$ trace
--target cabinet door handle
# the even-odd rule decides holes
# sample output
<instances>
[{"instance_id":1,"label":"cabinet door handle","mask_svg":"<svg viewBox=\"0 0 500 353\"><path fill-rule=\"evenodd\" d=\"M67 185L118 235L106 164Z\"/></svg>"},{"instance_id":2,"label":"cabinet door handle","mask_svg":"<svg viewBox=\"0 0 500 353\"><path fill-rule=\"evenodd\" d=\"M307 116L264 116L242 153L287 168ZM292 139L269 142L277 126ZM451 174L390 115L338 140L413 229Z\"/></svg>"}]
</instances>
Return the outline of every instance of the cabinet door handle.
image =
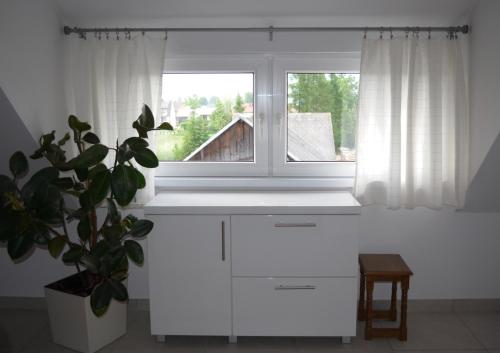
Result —
<instances>
[{"instance_id":1,"label":"cabinet door handle","mask_svg":"<svg viewBox=\"0 0 500 353\"><path fill-rule=\"evenodd\" d=\"M278 227L287 227L291 228L296 227L304 227L302 228L309 227L315 227L317 226L316 223L277 223L273 226Z\"/></svg>"},{"instance_id":2,"label":"cabinet door handle","mask_svg":"<svg viewBox=\"0 0 500 353\"><path fill-rule=\"evenodd\" d=\"M312 290L316 289L316 286L312 285L277 285L279 286L275 286L275 290Z\"/></svg>"},{"instance_id":3,"label":"cabinet door handle","mask_svg":"<svg viewBox=\"0 0 500 353\"><path fill-rule=\"evenodd\" d=\"M221 223L221 232L222 250L222 261L225 261L226 257L225 250L225 223L223 220Z\"/></svg>"}]
</instances>

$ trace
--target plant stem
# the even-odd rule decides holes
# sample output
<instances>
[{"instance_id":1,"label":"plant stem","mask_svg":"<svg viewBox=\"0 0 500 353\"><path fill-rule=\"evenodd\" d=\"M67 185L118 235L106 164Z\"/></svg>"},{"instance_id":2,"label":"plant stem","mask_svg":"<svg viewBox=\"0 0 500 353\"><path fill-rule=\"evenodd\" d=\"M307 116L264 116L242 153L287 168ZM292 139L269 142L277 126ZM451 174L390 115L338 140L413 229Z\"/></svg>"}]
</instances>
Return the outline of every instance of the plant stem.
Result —
<instances>
[{"instance_id":1,"label":"plant stem","mask_svg":"<svg viewBox=\"0 0 500 353\"><path fill-rule=\"evenodd\" d=\"M90 247L91 249L96 245L97 241L98 234L97 221L97 217L95 208L94 207L90 213L91 229L91 242Z\"/></svg>"}]
</instances>

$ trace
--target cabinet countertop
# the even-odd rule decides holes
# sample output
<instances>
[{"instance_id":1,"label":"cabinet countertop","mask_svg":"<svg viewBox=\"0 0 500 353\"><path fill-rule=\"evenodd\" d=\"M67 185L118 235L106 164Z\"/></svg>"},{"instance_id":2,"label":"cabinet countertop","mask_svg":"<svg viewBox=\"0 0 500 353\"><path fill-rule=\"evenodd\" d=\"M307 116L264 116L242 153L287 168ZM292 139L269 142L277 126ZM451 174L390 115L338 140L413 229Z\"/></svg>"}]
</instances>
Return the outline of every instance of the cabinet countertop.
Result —
<instances>
[{"instance_id":1,"label":"cabinet countertop","mask_svg":"<svg viewBox=\"0 0 500 353\"><path fill-rule=\"evenodd\" d=\"M172 214L289 214L360 214L361 206L349 192L333 192L329 191L307 192L266 192L262 191L256 192L227 192L223 191L217 192L176 192L160 193L144 207L145 214L153 215Z\"/></svg>"}]
</instances>

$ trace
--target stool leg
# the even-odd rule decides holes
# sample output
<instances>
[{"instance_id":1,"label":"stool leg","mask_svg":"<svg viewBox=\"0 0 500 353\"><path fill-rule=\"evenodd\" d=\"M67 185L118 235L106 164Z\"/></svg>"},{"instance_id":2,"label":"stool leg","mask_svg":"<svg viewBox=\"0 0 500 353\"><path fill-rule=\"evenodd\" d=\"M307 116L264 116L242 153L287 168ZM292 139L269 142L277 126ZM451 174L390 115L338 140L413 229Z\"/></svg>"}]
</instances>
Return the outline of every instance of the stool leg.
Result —
<instances>
[{"instance_id":1,"label":"stool leg","mask_svg":"<svg viewBox=\"0 0 500 353\"><path fill-rule=\"evenodd\" d=\"M390 320L392 321L396 321L397 319L397 281L392 281L392 291L391 295L390 314Z\"/></svg>"},{"instance_id":2,"label":"stool leg","mask_svg":"<svg viewBox=\"0 0 500 353\"><path fill-rule=\"evenodd\" d=\"M365 339L367 340L371 340L372 338L372 331L373 309L373 295L374 283L373 279L368 276L366 280L366 292L367 298L366 298L365 327Z\"/></svg>"},{"instance_id":3,"label":"stool leg","mask_svg":"<svg viewBox=\"0 0 500 353\"><path fill-rule=\"evenodd\" d=\"M401 284L402 293L401 306L401 314L400 331L400 335L399 339L402 341L406 341L407 339L407 305L408 297L409 281L409 277L407 277L402 279Z\"/></svg>"},{"instance_id":4,"label":"stool leg","mask_svg":"<svg viewBox=\"0 0 500 353\"><path fill-rule=\"evenodd\" d=\"M363 273L361 273L360 276L360 288L359 292L358 313L358 320L360 321L364 321L365 319L365 277Z\"/></svg>"}]
</instances>

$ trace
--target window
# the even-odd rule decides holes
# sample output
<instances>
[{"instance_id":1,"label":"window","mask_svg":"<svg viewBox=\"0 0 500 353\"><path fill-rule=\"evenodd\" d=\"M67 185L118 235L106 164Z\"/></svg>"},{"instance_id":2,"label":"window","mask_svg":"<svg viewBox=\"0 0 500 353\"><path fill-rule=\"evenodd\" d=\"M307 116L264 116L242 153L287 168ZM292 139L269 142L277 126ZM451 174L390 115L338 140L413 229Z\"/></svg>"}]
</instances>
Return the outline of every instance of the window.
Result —
<instances>
[{"instance_id":1,"label":"window","mask_svg":"<svg viewBox=\"0 0 500 353\"><path fill-rule=\"evenodd\" d=\"M287 162L327 162L346 161L351 162L355 161L355 139L357 112L359 74L345 73L292 73L288 72L287 80Z\"/></svg>"},{"instance_id":2,"label":"window","mask_svg":"<svg viewBox=\"0 0 500 353\"><path fill-rule=\"evenodd\" d=\"M161 118L174 126L174 131L157 134L156 151L161 161L157 176L238 177L266 176L289 177L354 177L355 138L359 73L359 55L323 54L253 55L167 58L167 69L164 75L164 86Z\"/></svg>"},{"instance_id":3,"label":"window","mask_svg":"<svg viewBox=\"0 0 500 353\"><path fill-rule=\"evenodd\" d=\"M156 134L156 153L161 161L196 162L254 162L254 137L253 128L254 116L253 112L254 102L254 73L164 73L163 78L162 103L161 120L168 122L174 127L174 131L163 131Z\"/></svg>"}]
</instances>

